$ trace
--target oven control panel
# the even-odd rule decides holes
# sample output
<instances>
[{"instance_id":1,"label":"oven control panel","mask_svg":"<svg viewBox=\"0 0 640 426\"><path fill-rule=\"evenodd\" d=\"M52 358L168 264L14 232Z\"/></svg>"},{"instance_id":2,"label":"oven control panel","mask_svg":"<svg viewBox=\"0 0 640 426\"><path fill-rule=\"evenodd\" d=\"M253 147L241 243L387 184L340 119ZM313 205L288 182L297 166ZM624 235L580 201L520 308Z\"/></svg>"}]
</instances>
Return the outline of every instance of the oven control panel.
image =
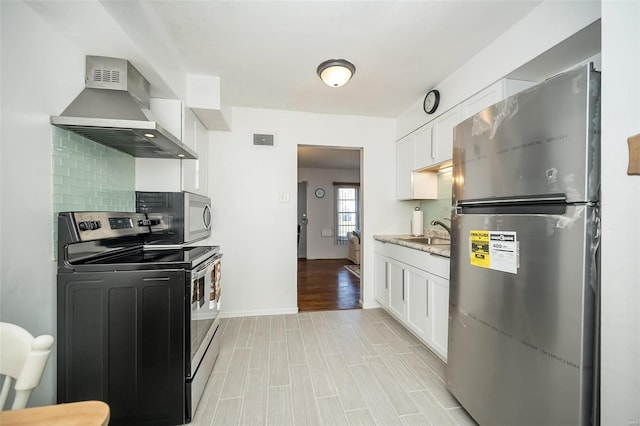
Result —
<instances>
[{"instance_id":1,"label":"oven control panel","mask_svg":"<svg viewBox=\"0 0 640 426\"><path fill-rule=\"evenodd\" d=\"M73 215L76 228L81 241L88 241L127 236L146 234L150 233L149 221L144 213L121 212L75 212Z\"/></svg>"},{"instance_id":2,"label":"oven control panel","mask_svg":"<svg viewBox=\"0 0 640 426\"><path fill-rule=\"evenodd\" d=\"M102 226L101 222L98 220L96 221L85 221L78 223L78 226L79 230L83 231L100 229Z\"/></svg>"}]
</instances>

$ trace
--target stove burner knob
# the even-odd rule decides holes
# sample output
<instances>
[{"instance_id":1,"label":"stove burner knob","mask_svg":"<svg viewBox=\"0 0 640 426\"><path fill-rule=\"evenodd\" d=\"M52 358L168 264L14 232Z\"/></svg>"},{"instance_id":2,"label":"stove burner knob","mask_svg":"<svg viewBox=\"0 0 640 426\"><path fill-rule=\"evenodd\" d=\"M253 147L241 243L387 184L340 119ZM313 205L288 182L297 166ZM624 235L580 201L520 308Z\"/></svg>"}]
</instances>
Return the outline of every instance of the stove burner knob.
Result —
<instances>
[{"instance_id":1,"label":"stove burner knob","mask_svg":"<svg viewBox=\"0 0 640 426\"><path fill-rule=\"evenodd\" d=\"M79 230L81 231L85 231L89 229L88 222L80 222L78 225Z\"/></svg>"},{"instance_id":2,"label":"stove burner knob","mask_svg":"<svg viewBox=\"0 0 640 426\"><path fill-rule=\"evenodd\" d=\"M93 222L95 227L94 229L100 229L101 227L101 223L100 221L97 221Z\"/></svg>"}]
</instances>

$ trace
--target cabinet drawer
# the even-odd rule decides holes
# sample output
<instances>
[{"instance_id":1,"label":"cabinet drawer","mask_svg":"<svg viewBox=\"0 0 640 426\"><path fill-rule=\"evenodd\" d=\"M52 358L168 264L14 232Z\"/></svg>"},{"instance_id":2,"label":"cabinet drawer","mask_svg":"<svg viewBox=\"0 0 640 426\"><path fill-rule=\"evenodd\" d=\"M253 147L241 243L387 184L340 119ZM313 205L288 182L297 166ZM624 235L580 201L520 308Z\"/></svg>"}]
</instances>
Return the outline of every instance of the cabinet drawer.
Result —
<instances>
[{"instance_id":1,"label":"cabinet drawer","mask_svg":"<svg viewBox=\"0 0 640 426\"><path fill-rule=\"evenodd\" d=\"M394 244L387 244L387 256L391 258L449 280L449 259L444 257L430 254L430 253L401 246Z\"/></svg>"},{"instance_id":2,"label":"cabinet drawer","mask_svg":"<svg viewBox=\"0 0 640 426\"><path fill-rule=\"evenodd\" d=\"M374 241L374 253L380 254L384 256L388 256L388 247L390 244L381 241L375 240Z\"/></svg>"}]
</instances>

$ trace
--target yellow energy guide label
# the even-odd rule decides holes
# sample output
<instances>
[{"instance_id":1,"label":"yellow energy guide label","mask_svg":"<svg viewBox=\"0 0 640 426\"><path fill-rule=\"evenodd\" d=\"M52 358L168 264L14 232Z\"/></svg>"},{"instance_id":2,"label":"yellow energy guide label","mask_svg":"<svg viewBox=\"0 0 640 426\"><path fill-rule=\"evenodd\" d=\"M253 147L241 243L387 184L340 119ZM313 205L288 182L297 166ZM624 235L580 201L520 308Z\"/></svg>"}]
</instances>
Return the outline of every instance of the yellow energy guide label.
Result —
<instances>
[{"instance_id":1,"label":"yellow energy guide label","mask_svg":"<svg viewBox=\"0 0 640 426\"><path fill-rule=\"evenodd\" d=\"M470 245L470 264L476 266L516 274L519 263L519 247L517 239L516 232L510 231L497 231L471 230L469 239Z\"/></svg>"}]
</instances>

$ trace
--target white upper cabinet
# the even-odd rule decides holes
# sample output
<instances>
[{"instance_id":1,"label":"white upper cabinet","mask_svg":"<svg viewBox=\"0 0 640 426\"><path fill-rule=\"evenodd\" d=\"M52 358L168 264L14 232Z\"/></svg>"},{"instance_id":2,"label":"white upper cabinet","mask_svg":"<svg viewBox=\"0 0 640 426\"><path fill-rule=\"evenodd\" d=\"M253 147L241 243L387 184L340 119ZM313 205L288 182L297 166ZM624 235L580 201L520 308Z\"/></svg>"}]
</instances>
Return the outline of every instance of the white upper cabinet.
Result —
<instances>
[{"instance_id":1,"label":"white upper cabinet","mask_svg":"<svg viewBox=\"0 0 640 426\"><path fill-rule=\"evenodd\" d=\"M460 104L440 115L432 121L421 127L414 132L403 139L412 139L414 148L413 151L413 158L410 160L412 164L412 171L416 171L433 167L452 159L453 133L453 128L461 121Z\"/></svg>"},{"instance_id":2,"label":"white upper cabinet","mask_svg":"<svg viewBox=\"0 0 640 426\"><path fill-rule=\"evenodd\" d=\"M183 115L184 105L182 101L174 99L150 98L150 110L162 126L178 139L182 141L184 139L182 131L183 127Z\"/></svg>"},{"instance_id":3,"label":"white upper cabinet","mask_svg":"<svg viewBox=\"0 0 640 426\"><path fill-rule=\"evenodd\" d=\"M400 140L397 145L396 182L396 195L399 200L429 199L437 199L437 174L433 171L421 171L451 160L452 156L453 136L453 128L460 122L460 105L442 114L433 121Z\"/></svg>"},{"instance_id":4,"label":"white upper cabinet","mask_svg":"<svg viewBox=\"0 0 640 426\"><path fill-rule=\"evenodd\" d=\"M403 200L412 199L413 195L412 180L413 156L414 139L412 134L397 142L396 151L396 194L397 198Z\"/></svg>"},{"instance_id":5,"label":"white upper cabinet","mask_svg":"<svg viewBox=\"0 0 640 426\"><path fill-rule=\"evenodd\" d=\"M181 190L181 160L177 159L135 158L135 189L141 191L163 191L176 192ZM184 106L182 101L173 99L150 98L150 110L162 126L177 138L183 140L183 110Z\"/></svg>"},{"instance_id":6,"label":"white upper cabinet","mask_svg":"<svg viewBox=\"0 0 640 426\"><path fill-rule=\"evenodd\" d=\"M208 186L208 134L205 127L190 109L185 110L184 130L183 134L184 138L183 142L194 150L198 156L197 160L182 159L182 190L191 192L207 196Z\"/></svg>"},{"instance_id":7,"label":"white upper cabinet","mask_svg":"<svg viewBox=\"0 0 640 426\"><path fill-rule=\"evenodd\" d=\"M437 198L437 175L434 173L428 173L414 172L415 151L416 137L412 134L404 138L397 143L396 152L396 197L401 200L428 199L433 199Z\"/></svg>"},{"instance_id":8,"label":"white upper cabinet","mask_svg":"<svg viewBox=\"0 0 640 426\"><path fill-rule=\"evenodd\" d=\"M498 102L535 84L534 82L506 79L502 79L481 91L460 104L442 113L427 123L421 126L397 142L397 159L396 168L397 198L401 200L424 199L437 199L437 186L435 174L423 172L425 169L433 171L452 159L454 129L461 121Z\"/></svg>"},{"instance_id":9,"label":"white upper cabinet","mask_svg":"<svg viewBox=\"0 0 640 426\"><path fill-rule=\"evenodd\" d=\"M433 136L433 122L420 128L414 132L414 147L413 166L412 171L420 170L429 167L435 160L435 155L436 149Z\"/></svg>"},{"instance_id":10,"label":"white upper cabinet","mask_svg":"<svg viewBox=\"0 0 640 426\"><path fill-rule=\"evenodd\" d=\"M150 103L151 110L160 124L180 140L184 144L197 153L198 159L166 159L136 158L136 190L151 191L187 191L203 195L208 195L208 131L192 111L181 100L152 98Z\"/></svg>"},{"instance_id":11,"label":"white upper cabinet","mask_svg":"<svg viewBox=\"0 0 640 426\"><path fill-rule=\"evenodd\" d=\"M502 79L474 95L462 103L462 114L461 121L466 119L492 105L529 87L533 86L536 82L508 79Z\"/></svg>"},{"instance_id":12,"label":"white upper cabinet","mask_svg":"<svg viewBox=\"0 0 640 426\"><path fill-rule=\"evenodd\" d=\"M203 195L208 196L208 169L209 143L208 132L204 125L199 121L197 121L195 133L196 139L196 150L199 156L198 175L198 185L197 192Z\"/></svg>"},{"instance_id":13,"label":"white upper cabinet","mask_svg":"<svg viewBox=\"0 0 640 426\"><path fill-rule=\"evenodd\" d=\"M461 108L459 105L442 114L434 120L434 137L435 149L433 165L437 165L452 159L453 139L453 131L455 126L461 122Z\"/></svg>"}]
</instances>

